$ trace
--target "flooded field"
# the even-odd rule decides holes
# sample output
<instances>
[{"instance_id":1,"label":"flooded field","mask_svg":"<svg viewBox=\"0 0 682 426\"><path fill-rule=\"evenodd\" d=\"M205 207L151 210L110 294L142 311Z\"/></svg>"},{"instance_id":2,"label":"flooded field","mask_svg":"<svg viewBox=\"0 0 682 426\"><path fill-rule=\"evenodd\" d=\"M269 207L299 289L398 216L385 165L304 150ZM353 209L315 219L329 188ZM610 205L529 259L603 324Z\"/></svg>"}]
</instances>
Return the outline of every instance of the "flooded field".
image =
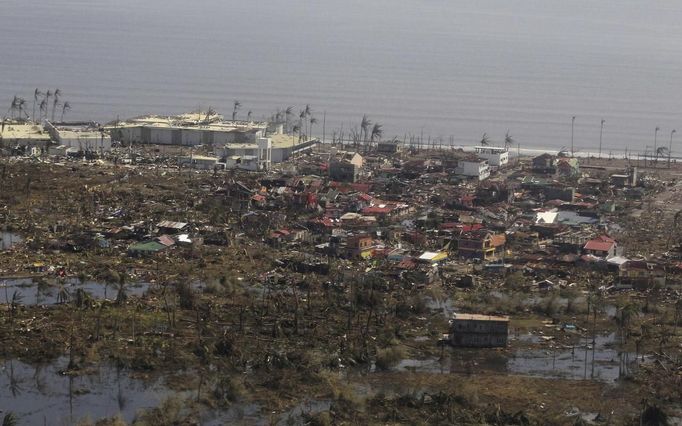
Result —
<instances>
[{"instance_id":1,"label":"flooded field","mask_svg":"<svg viewBox=\"0 0 682 426\"><path fill-rule=\"evenodd\" d=\"M61 374L68 364L68 359L63 357L47 365L31 365L15 360L0 362L0 413L10 411L16 414L20 425L48 425L75 424L79 419L88 418L94 420L119 414L128 422L132 421L138 410L158 406L160 402L172 393L164 384L162 379L151 380L147 381L135 378L125 371L112 366L99 366L91 374L74 377Z\"/></svg>"},{"instance_id":2,"label":"flooded field","mask_svg":"<svg viewBox=\"0 0 682 426\"><path fill-rule=\"evenodd\" d=\"M392 369L396 371L408 371L447 374L471 374L489 372L533 376L547 378L560 378L580 380L587 379L610 383L626 377L636 371L637 361L634 353L619 351L616 346L616 334L611 334L596 337L593 351L591 339L575 347L554 348L550 347L515 349L510 350L492 349L447 348L442 359L433 358L421 360L417 359L403 359ZM538 336L528 334L519 336L518 340L527 343L540 343Z\"/></svg>"},{"instance_id":3,"label":"flooded field","mask_svg":"<svg viewBox=\"0 0 682 426\"><path fill-rule=\"evenodd\" d=\"M11 302L13 298L20 304L25 306L42 305L50 305L70 301L76 296L78 291L81 290L96 300L111 300L117 297L119 290L118 285L86 280L82 282L76 278L70 278L62 280L46 280L30 278L0 279L0 300L7 303ZM130 283L125 285L124 290L126 295L142 296L151 286L147 283Z\"/></svg>"}]
</instances>

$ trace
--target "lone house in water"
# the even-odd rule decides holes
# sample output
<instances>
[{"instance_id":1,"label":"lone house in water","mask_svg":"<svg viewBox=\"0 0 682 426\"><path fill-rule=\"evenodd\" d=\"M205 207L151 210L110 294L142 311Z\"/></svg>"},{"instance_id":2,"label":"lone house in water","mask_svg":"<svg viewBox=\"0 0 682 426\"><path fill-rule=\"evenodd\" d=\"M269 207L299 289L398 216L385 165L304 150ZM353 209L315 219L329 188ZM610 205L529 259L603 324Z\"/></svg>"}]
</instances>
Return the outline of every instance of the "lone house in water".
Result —
<instances>
[{"instance_id":1,"label":"lone house in water","mask_svg":"<svg viewBox=\"0 0 682 426\"><path fill-rule=\"evenodd\" d=\"M501 316L493 316L477 314L470 314L454 313L451 323L450 341L453 346L464 347L506 347L507 343L509 318Z\"/></svg>"}]
</instances>

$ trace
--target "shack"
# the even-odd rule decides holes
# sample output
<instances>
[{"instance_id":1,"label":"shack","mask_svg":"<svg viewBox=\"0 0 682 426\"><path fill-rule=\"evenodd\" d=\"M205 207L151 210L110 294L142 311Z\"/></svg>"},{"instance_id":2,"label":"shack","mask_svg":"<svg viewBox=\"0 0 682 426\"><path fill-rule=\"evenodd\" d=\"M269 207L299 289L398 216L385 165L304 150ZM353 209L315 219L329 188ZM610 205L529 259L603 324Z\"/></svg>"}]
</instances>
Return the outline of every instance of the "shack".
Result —
<instances>
[{"instance_id":1,"label":"shack","mask_svg":"<svg viewBox=\"0 0 682 426\"><path fill-rule=\"evenodd\" d=\"M470 314L454 313L451 321L450 342L453 346L460 347L507 347L509 317L504 316L493 316L477 314Z\"/></svg>"}]
</instances>

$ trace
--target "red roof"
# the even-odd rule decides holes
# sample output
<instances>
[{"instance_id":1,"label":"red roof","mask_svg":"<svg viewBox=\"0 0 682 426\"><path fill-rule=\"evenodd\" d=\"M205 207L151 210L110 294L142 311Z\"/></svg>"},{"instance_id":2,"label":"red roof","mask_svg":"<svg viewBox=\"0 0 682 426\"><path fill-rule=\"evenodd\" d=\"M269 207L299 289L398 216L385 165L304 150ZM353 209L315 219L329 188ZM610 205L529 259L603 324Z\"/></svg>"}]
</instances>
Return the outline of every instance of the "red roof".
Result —
<instances>
[{"instance_id":1,"label":"red roof","mask_svg":"<svg viewBox=\"0 0 682 426\"><path fill-rule=\"evenodd\" d=\"M266 198L262 195L257 194L253 195L251 199L255 201L260 202L265 201Z\"/></svg>"},{"instance_id":2,"label":"red roof","mask_svg":"<svg viewBox=\"0 0 682 426\"><path fill-rule=\"evenodd\" d=\"M611 238L607 236L601 236L587 242L584 247L585 250L600 251L608 252L614 246L616 242Z\"/></svg>"}]
</instances>

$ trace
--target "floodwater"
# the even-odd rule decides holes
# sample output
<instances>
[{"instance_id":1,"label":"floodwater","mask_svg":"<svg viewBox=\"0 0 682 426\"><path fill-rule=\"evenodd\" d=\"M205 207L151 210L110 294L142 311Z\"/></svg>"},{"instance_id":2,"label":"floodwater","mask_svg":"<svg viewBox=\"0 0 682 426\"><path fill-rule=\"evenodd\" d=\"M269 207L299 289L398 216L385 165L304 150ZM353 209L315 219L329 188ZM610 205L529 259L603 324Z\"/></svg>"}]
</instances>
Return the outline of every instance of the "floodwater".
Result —
<instances>
[{"instance_id":1,"label":"floodwater","mask_svg":"<svg viewBox=\"0 0 682 426\"><path fill-rule=\"evenodd\" d=\"M37 305L52 305L60 302L60 293L65 294L68 300L72 300L78 289L81 289L97 300L111 300L116 298L118 293L118 285L107 284L88 280L82 282L76 278L61 280L40 281L30 278L0 279L0 300L6 302L11 301L16 291L19 303L26 306ZM124 286L126 295L141 297L149 288L149 283L129 283Z\"/></svg>"},{"instance_id":2,"label":"floodwater","mask_svg":"<svg viewBox=\"0 0 682 426\"><path fill-rule=\"evenodd\" d=\"M65 119L94 119L102 122L147 113L169 114L209 105L229 117L236 98L242 102L237 118L270 116L276 109L294 105L294 116L309 103L318 121L312 133L320 136L325 120L327 137L333 129L357 127L363 114L384 125L384 136L423 135L472 146L485 132L499 145L508 129L522 147L568 147L571 143L571 116L575 116L575 149L593 149L598 145L601 119L606 119L603 135L604 150L643 150L654 143L654 128L659 125L658 143L666 144L682 109L682 86L678 82L682 66L682 2L635 0L484 0L467 2L434 0L330 0L325 2L258 0L203 0L200 5L183 0L3 0L0 16L3 56L0 65L0 105L4 116L15 94L27 99L26 112L33 114L33 91L59 88L72 107Z\"/></svg>"},{"instance_id":3,"label":"floodwater","mask_svg":"<svg viewBox=\"0 0 682 426\"><path fill-rule=\"evenodd\" d=\"M556 348L548 347L507 351L491 349L451 348L444 352L444 359L403 359L392 369L396 371L409 371L448 374L474 374L478 372L491 372L532 376L547 378L588 379L612 383L636 372L637 364L634 353L622 352L617 349L616 334L596 336L593 353L591 340L573 348ZM535 342L534 335L522 336L520 340Z\"/></svg>"},{"instance_id":4,"label":"floodwater","mask_svg":"<svg viewBox=\"0 0 682 426\"><path fill-rule=\"evenodd\" d=\"M0 413L13 412L18 418L18 425L49 425L72 424L87 417L92 420L120 415L128 422L132 421L139 410L158 406L165 398L172 394L163 384L162 380L143 381L132 377L125 371L112 366L103 366L96 369L94 374L72 377L60 374L68 364L68 359L62 357L53 363L41 366L31 365L15 360L0 362Z\"/></svg>"},{"instance_id":5,"label":"floodwater","mask_svg":"<svg viewBox=\"0 0 682 426\"><path fill-rule=\"evenodd\" d=\"M22 242L23 240L19 235L11 232L4 231L0 231L0 250L7 250L11 249L15 245Z\"/></svg>"}]
</instances>

